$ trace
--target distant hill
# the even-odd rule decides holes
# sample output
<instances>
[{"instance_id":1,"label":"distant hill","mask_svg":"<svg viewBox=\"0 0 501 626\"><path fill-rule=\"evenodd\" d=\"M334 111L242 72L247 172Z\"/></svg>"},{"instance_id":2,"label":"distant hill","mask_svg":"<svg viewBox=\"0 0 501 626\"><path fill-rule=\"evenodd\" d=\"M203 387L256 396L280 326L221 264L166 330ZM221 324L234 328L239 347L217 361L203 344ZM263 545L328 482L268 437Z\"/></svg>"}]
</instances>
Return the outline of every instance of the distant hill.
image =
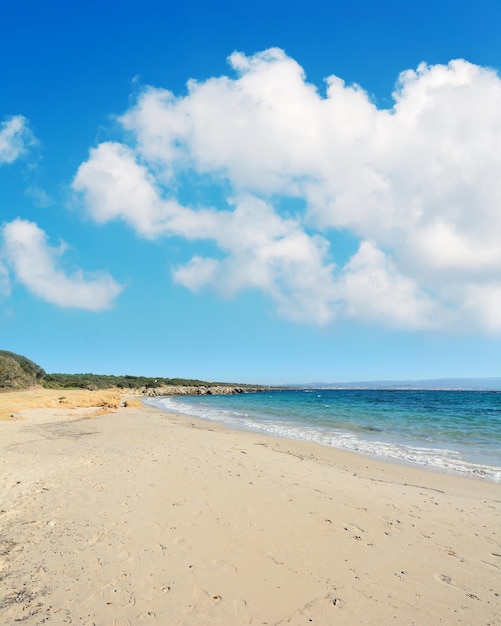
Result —
<instances>
[{"instance_id":1,"label":"distant hill","mask_svg":"<svg viewBox=\"0 0 501 626\"><path fill-rule=\"evenodd\" d=\"M438 390L490 390L497 391L501 390L501 377L492 377L490 378L449 378L421 380L379 381L367 381L336 383L310 383L302 385L294 385L294 387L326 389L348 389L409 390L415 389Z\"/></svg>"},{"instance_id":2,"label":"distant hill","mask_svg":"<svg viewBox=\"0 0 501 626\"><path fill-rule=\"evenodd\" d=\"M0 388L9 389L23 389L31 387L39 383L46 375L45 371L37 364L23 356L11 352L0 350Z\"/></svg>"}]
</instances>

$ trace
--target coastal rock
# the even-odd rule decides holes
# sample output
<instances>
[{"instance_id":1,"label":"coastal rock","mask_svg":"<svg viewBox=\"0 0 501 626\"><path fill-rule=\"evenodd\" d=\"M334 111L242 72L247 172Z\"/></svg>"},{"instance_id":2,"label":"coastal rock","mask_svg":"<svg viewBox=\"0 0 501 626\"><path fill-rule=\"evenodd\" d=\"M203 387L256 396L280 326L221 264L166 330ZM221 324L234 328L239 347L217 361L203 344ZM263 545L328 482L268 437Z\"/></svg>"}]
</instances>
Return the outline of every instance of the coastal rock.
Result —
<instances>
[{"instance_id":1,"label":"coastal rock","mask_svg":"<svg viewBox=\"0 0 501 626\"><path fill-rule=\"evenodd\" d=\"M222 395L263 392L269 389L267 387L251 386L215 385L208 386L204 385L191 386L186 385L170 385L152 388L143 388L141 391L142 395L149 397L189 395L191 396L202 395Z\"/></svg>"}]
</instances>

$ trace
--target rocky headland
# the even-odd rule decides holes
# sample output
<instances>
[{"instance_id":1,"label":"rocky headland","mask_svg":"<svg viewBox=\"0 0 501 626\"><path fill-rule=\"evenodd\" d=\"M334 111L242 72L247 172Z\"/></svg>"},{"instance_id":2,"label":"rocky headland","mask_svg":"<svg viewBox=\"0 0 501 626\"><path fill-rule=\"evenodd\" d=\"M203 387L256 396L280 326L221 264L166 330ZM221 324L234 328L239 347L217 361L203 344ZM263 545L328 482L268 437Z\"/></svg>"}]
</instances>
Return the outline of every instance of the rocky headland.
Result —
<instances>
[{"instance_id":1,"label":"rocky headland","mask_svg":"<svg viewBox=\"0 0 501 626\"><path fill-rule=\"evenodd\" d=\"M143 388L138 395L142 395L147 397L170 396L174 396L187 395L191 396L206 395L224 395L263 392L269 390L269 387L255 386L214 385L167 385L165 386L150 388Z\"/></svg>"}]
</instances>

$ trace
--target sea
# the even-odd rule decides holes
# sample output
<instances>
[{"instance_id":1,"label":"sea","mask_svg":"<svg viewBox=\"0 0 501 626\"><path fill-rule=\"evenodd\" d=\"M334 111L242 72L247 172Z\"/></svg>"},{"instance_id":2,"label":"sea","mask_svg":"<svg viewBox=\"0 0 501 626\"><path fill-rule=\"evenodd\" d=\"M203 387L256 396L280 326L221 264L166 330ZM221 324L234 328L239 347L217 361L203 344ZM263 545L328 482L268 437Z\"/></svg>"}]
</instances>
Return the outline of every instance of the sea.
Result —
<instances>
[{"instance_id":1,"label":"sea","mask_svg":"<svg viewBox=\"0 0 501 626\"><path fill-rule=\"evenodd\" d=\"M212 422L218 422L230 428L251 431L284 438L303 440L350 451L371 457L423 467L443 472L479 478L501 483L501 391L369 389L307 389L270 390L265 392L224 395L161 397L148 399L147 403L169 412L179 413Z\"/></svg>"}]
</instances>

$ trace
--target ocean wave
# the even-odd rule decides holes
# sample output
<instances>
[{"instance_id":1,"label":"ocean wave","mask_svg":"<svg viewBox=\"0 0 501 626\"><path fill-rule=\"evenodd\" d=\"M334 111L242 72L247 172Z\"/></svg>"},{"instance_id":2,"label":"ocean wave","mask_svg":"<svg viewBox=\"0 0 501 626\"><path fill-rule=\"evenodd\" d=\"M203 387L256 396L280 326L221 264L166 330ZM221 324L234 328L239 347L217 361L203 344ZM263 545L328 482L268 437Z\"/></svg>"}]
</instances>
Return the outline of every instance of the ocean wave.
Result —
<instances>
[{"instance_id":1,"label":"ocean wave","mask_svg":"<svg viewBox=\"0 0 501 626\"><path fill-rule=\"evenodd\" d=\"M251 431L282 438L308 441L373 457L407 464L416 465L445 472L485 478L494 482L501 482L501 466L471 462L462 457L461 451L440 447L412 445L400 442L380 440L382 430L372 427L359 427L350 431L328 427L316 427L301 420L289 421L284 419L278 420L272 416L264 414L258 415L232 409L213 408L205 404L190 404L171 397L150 398L144 402L169 412L179 413L208 421L218 422L234 429Z\"/></svg>"}]
</instances>

